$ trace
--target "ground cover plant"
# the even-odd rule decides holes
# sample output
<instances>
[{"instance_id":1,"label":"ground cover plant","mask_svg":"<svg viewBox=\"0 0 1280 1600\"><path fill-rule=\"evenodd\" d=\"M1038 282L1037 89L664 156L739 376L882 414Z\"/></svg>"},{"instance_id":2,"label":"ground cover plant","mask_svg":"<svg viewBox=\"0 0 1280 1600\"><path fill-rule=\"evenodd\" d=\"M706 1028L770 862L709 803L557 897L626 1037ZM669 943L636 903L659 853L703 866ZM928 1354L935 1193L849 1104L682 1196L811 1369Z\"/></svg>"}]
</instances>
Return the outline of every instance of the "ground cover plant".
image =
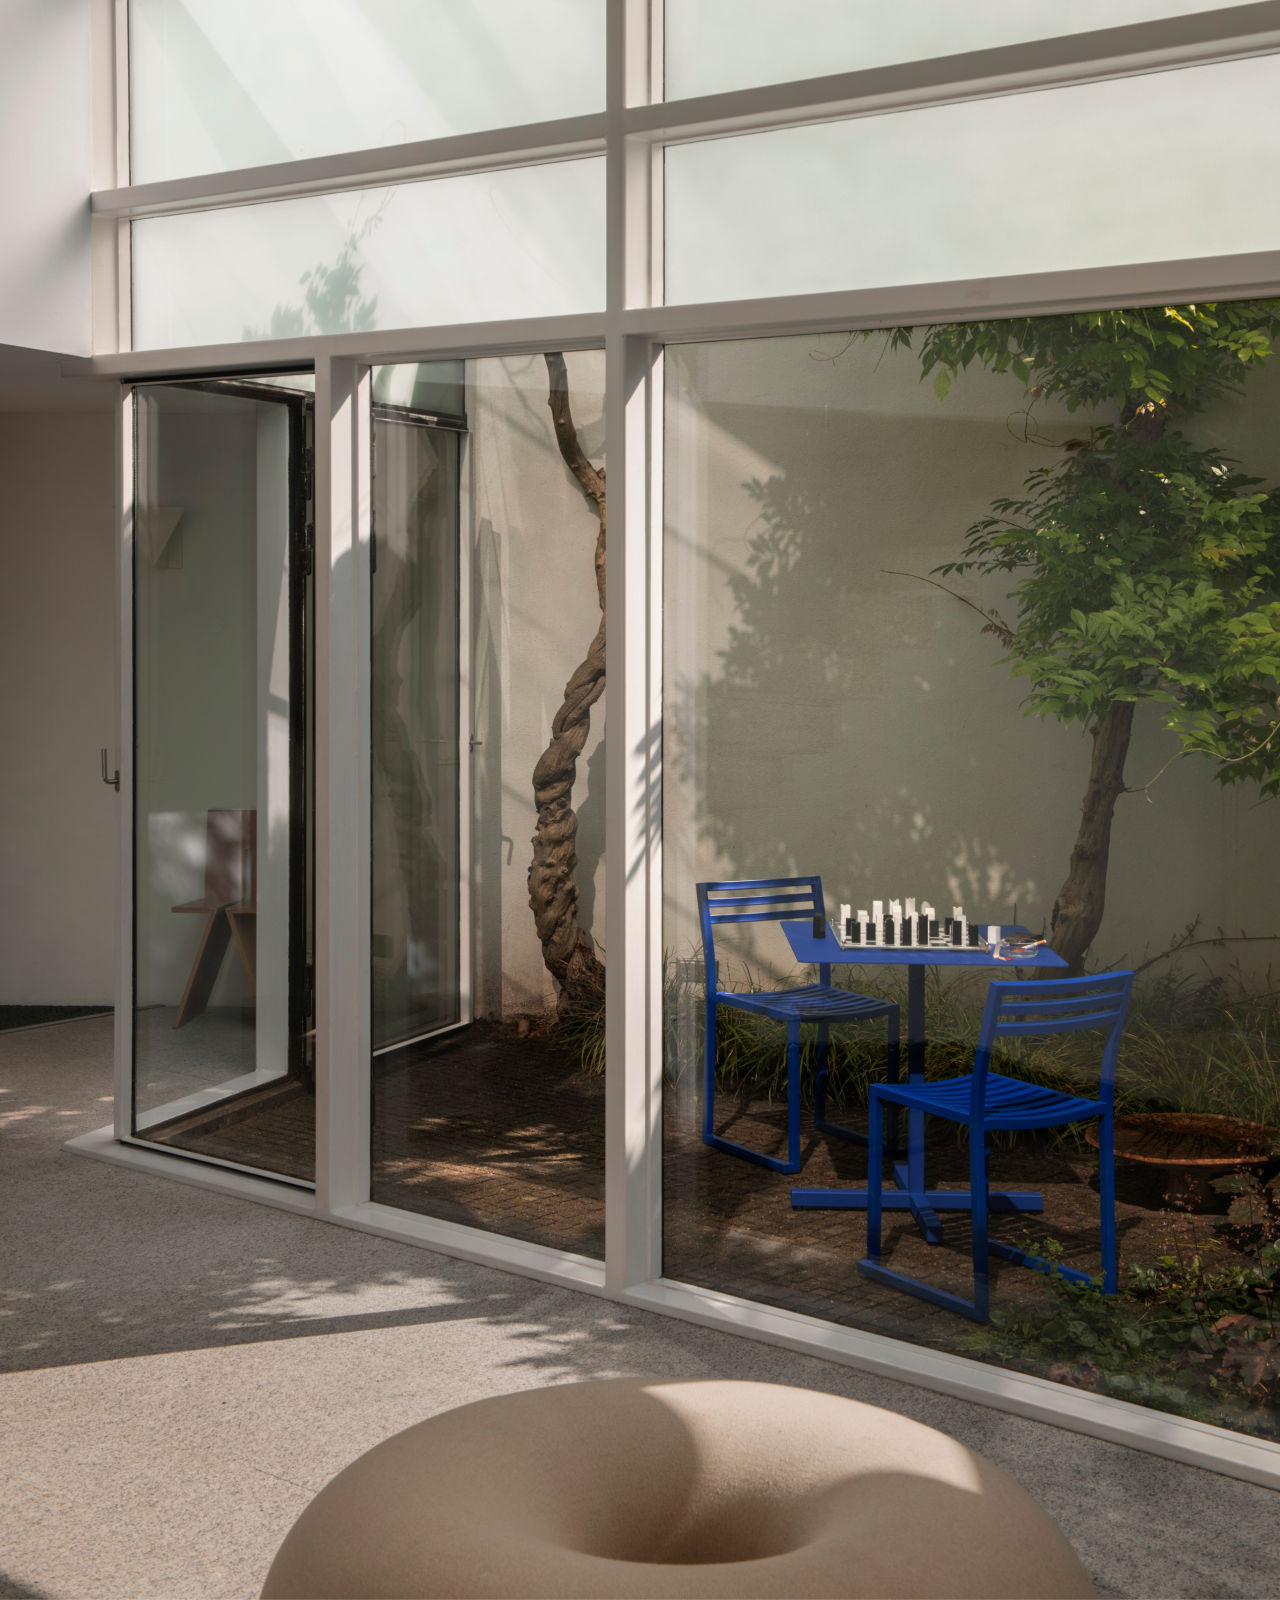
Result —
<instances>
[{"instance_id":1,"label":"ground cover plant","mask_svg":"<svg viewBox=\"0 0 1280 1600\"><path fill-rule=\"evenodd\" d=\"M1223 1245L1203 1228L1204 1219L1169 1217L1165 1250L1152 1262L1133 1262L1114 1298L1055 1274L1044 1278L1041 1296L997 1304L989 1324L960 1338L965 1352L1077 1387L1267 1437L1280 1437L1280 1311L1280 1244L1273 1238L1262 1244L1252 1262L1222 1259ZM1052 1260L1061 1255L1061 1245L1040 1240L1029 1247Z\"/></svg>"}]
</instances>

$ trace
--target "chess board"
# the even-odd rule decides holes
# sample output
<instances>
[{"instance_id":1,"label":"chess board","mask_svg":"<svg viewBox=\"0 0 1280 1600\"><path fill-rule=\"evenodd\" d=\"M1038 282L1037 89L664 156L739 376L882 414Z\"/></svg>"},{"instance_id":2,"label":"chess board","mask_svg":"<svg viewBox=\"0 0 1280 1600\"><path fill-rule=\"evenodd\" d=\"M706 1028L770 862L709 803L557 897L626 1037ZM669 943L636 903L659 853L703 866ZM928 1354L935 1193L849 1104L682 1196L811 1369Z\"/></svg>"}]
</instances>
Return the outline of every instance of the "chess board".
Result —
<instances>
[{"instance_id":1,"label":"chess board","mask_svg":"<svg viewBox=\"0 0 1280 1600\"><path fill-rule=\"evenodd\" d=\"M829 925L840 949L991 950L1000 937L1000 924L980 924L969 920L962 906L953 906L951 916L941 918L931 903L910 898L888 901L874 900L869 910L841 904L838 917L830 920Z\"/></svg>"}]
</instances>

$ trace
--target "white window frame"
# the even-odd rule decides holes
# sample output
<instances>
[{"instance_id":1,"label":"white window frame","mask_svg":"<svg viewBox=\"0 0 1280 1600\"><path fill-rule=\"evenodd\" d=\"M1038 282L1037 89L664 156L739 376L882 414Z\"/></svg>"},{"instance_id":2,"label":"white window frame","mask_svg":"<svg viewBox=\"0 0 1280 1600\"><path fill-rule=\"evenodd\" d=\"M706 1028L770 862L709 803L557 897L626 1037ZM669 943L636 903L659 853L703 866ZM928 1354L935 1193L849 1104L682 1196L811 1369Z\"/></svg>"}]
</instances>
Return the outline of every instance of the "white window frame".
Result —
<instances>
[{"instance_id":1,"label":"white window frame","mask_svg":"<svg viewBox=\"0 0 1280 1600\"><path fill-rule=\"evenodd\" d=\"M1271 1486L1280 1486L1280 1446L1150 1409L661 1277L662 934L660 780L661 772L662 350L668 344L1202 299L1280 295L1280 251L768 299L667 306L662 297L662 150L671 143L1030 91L1280 51L1280 0L672 103L661 100L661 0L608 0L606 109L595 115L131 187L127 180L125 0L94 0L102 97L117 107L94 196L95 356L65 369L125 381L314 365L316 376L317 1174L315 1194L132 1144L122 1123L74 1142L84 1152L798 1350ZM604 347L610 491L608 614L606 1246L604 1263L370 1202L368 473L370 367L380 363ZM600 154L606 159L606 307L594 313L139 352L129 351L129 222L141 216ZM117 1002L117 1106L126 1106L130 1077L132 917L131 532L131 410L127 395L119 411L121 707L120 955Z\"/></svg>"}]
</instances>

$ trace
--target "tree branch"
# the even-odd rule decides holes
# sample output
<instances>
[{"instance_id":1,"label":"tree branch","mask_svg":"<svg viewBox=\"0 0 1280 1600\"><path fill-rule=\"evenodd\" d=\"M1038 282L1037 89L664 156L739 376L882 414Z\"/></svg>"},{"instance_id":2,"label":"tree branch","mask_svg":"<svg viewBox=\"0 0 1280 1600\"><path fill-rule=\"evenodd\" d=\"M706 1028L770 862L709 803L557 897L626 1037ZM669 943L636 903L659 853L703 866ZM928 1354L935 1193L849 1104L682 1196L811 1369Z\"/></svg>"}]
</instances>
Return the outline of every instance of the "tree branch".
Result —
<instances>
[{"instance_id":1,"label":"tree branch","mask_svg":"<svg viewBox=\"0 0 1280 1600\"><path fill-rule=\"evenodd\" d=\"M1187 949L1208 945L1217 946L1230 942L1264 942L1280 940L1280 934L1273 935L1250 935L1230 936L1222 935L1196 940L1178 942L1132 969L1135 976L1158 962Z\"/></svg>"},{"instance_id":2,"label":"tree branch","mask_svg":"<svg viewBox=\"0 0 1280 1600\"><path fill-rule=\"evenodd\" d=\"M566 363L561 352L546 352L545 359L549 376L549 396L548 403L561 456L578 481L581 488L603 520L605 512L605 473L594 467L582 449L571 412Z\"/></svg>"},{"instance_id":3,"label":"tree branch","mask_svg":"<svg viewBox=\"0 0 1280 1600\"><path fill-rule=\"evenodd\" d=\"M942 584L931 577L894 569L881 569L888 575L905 576L931 585L950 595L973 610L984 620L984 631L990 631L998 637L1005 648L1011 648L1014 642L1014 632L995 611L984 611L979 605L948 586Z\"/></svg>"}]
</instances>

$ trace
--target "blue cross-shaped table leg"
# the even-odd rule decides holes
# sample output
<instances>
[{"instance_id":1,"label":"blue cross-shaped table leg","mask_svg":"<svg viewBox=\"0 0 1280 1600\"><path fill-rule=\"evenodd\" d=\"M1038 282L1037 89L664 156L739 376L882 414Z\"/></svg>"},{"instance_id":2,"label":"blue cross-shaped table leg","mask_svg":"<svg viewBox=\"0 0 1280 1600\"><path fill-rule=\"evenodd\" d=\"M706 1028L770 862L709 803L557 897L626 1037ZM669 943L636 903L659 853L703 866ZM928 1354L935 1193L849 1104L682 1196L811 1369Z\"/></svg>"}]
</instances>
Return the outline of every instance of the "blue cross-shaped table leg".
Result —
<instances>
[{"instance_id":1,"label":"blue cross-shaped table leg","mask_svg":"<svg viewBox=\"0 0 1280 1600\"><path fill-rule=\"evenodd\" d=\"M908 1131L906 1160L895 1150L890 1164L897 1191L885 1189L881 1198L884 1209L909 1209L928 1244L940 1244L942 1236L939 1210L970 1210L969 1189L931 1190L926 1187L924 1138L925 1113L912 1109L908 1111ZM907 1062L909 1083L925 1082L925 964L908 964ZM867 1189L792 1188L791 1197L792 1208L867 1209ZM990 1211L1040 1211L1044 1205L1039 1193L991 1191L987 1199Z\"/></svg>"}]
</instances>

